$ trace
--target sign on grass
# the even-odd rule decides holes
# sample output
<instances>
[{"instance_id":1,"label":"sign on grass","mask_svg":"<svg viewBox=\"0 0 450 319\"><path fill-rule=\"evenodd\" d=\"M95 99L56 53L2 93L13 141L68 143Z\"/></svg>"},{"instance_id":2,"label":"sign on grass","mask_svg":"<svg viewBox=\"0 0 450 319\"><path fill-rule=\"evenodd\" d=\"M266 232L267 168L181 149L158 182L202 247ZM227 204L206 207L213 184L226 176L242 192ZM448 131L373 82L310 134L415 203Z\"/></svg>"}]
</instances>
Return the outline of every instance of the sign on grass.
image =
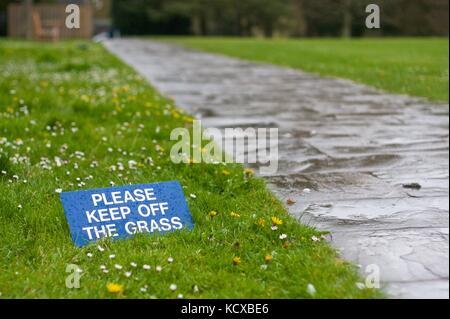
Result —
<instances>
[{"instance_id":1,"label":"sign on grass","mask_svg":"<svg viewBox=\"0 0 450 319\"><path fill-rule=\"evenodd\" d=\"M138 185L61 193L61 199L70 229L72 238L75 244L80 247L106 237L110 237L114 239L130 237L138 233L162 234L184 229L193 229L193 221L186 202L181 185L177 182L166 182L162 183Z\"/></svg>"}]
</instances>

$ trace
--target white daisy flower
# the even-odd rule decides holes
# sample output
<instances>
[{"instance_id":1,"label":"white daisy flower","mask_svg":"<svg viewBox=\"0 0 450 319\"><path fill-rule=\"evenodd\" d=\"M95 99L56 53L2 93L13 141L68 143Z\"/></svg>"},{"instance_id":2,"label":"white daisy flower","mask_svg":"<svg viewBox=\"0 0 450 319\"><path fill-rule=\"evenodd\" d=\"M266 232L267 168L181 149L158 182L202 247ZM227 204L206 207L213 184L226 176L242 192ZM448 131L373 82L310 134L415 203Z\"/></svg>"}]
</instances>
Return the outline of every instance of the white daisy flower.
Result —
<instances>
[{"instance_id":1,"label":"white daisy flower","mask_svg":"<svg viewBox=\"0 0 450 319\"><path fill-rule=\"evenodd\" d=\"M131 261L130 266L136 268L137 266L138 265L134 262L132 262Z\"/></svg>"},{"instance_id":2,"label":"white daisy flower","mask_svg":"<svg viewBox=\"0 0 450 319\"><path fill-rule=\"evenodd\" d=\"M169 257L167 261L170 263L173 263L174 261L175 260L171 257Z\"/></svg>"},{"instance_id":3,"label":"white daisy flower","mask_svg":"<svg viewBox=\"0 0 450 319\"><path fill-rule=\"evenodd\" d=\"M288 235L284 234L283 234L278 237L282 240L284 240L288 238Z\"/></svg>"},{"instance_id":4,"label":"white daisy flower","mask_svg":"<svg viewBox=\"0 0 450 319\"><path fill-rule=\"evenodd\" d=\"M115 264L115 266L114 267L118 270L122 270L123 268L124 267L119 264Z\"/></svg>"},{"instance_id":5,"label":"white daisy flower","mask_svg":"<svg viewBox=\"0 0 450 319\"><path fill-rule=\"evenodd\" d=\"M55 193L58 193L59 194L63 192L64 191L60 188L56 188L58 189L55 189Z\"/></svg>"},{"instance_id":6,"label":"white daisy flower","mask_svg":"<svg viewBox=\"0 0 450 319\"><path fill-rule=\"evenodd\" d=\"M133 160L129 160L131 161L128 161L128 167L133 170L137 168L137 162Z\"/></svg>"},{"instance_id":7,"label":"white daisy flower","mask_svg":"<svg viewBox=\"0 0 450 319\"><path fill-rule=\"evenodd\" d=\"M175 284L171 284L169 288L169 289L173 291L177 290L177 285Z\"/></svg>"},{"instance_id":8,"label":"white daisy flower","mask_svg":"<svg viewBox=\"0 0 450 319\"><path fill-rule=\"evenodd\" d=\"M366 286L364 283L358 282L357 281L356 286L357 288L361 290L363 290L367 287Z\"/></svg>"},{"instance_id":9,"label":"white daisy flower","mask_svg":"<svg viewBox=\"0 0 450 319\"><path fill-rule=\"evenodd\" d=\"M157 272L161 272L162 271L162 267L160 266L156 266L156 270Z\"/></svg>"},{"instance_id":10,"label":"white daisy flower","mask_svg":"<svg viewBox=\"0 0 450 319\"><path fill-rule=\"evenodd\" d=\"M113 254L109 255L110 260L111 259L113 259L117 256L114 254Z\"/></svg>"},{"instance_id":11,"label":"white daisy flower","mask_svg":"<svg viewBox=\"0 0 450 319\"><path fill-rule=\"evenodd\" d=\"M150 270L151 268L151 266L146 264L144 266L143 264L143 269L146 270Z\"/></svg>"},{"instance_id":12,"label":"white daisy flower","mask_svg":"<svg viewBox=\"0 0 450 319\"><path fill-rule=\"evenodd\" d=\"M317 293L316 288L315 289L314 285L310 284L308 284L307 289L307 293L313 296L314 295Z\"/></svg>"}]
</instances>

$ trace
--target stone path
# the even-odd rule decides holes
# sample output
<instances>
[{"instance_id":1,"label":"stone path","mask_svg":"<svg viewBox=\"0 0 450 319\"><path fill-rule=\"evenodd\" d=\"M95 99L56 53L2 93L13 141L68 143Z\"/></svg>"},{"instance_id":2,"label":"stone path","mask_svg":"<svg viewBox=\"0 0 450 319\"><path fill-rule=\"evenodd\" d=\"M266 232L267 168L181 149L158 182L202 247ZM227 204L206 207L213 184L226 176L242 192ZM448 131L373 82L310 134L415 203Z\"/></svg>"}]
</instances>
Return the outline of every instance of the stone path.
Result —
<instances>
[{"instance_id":1,"label":"stone path","mask_svg":"<svg viewBox=\"0 0 450 319\"><path fill-rule=\"evenodd\" d=\"M134 39L105 41L106 47L147 78L160 92L175 99L176 103L201 118L206 127L279 127L280 168L277 175L265 177L273 191L282 199L294 198L298 203L288 209L303 222L333 232L332 243L343 252L344 257L360 265L363 275L368 265L379 265L381 278L393 298L449 298L449 106L431 104L418 99L381 93L373 89L344 80L328 79L290 69L241 61L236 59L193 51L174 45ZM423 189L417 190L403 188L405 183L419 183ZM310 194L301 193L304 188L313 189Z\"/></svg>"}]
</instances>

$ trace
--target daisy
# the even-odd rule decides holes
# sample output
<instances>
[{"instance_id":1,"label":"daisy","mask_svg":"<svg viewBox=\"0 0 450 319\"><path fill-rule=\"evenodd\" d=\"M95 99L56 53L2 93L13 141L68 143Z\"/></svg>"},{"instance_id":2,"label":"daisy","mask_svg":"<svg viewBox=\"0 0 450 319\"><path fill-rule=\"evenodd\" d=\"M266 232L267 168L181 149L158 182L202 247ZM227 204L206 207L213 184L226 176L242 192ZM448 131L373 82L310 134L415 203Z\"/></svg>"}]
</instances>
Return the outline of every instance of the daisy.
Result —
<instances>
[{"instance_id":1,"label":"daisy","mask_svg":"<svg viewBox=\"0 0 450 319\"><path fill-rule=\"evenodd\" d=\"M167 261L170 263L173 263L174 261L175 260L171 257L169 257Z\"/></svg>"},{"instance_id":2,"label":"daisy","mask_svg":"<svg viewBox=\"0 0 450 319\"><path fill-rule=\"evenodd\" d=\"M313 295L317 294L315 293L317 292L315 287L313 286L315 285L309 284L308 283L307 289L307 293L313 296Z\"/></svg>"},{"instance_id":3,"label":"daisy","mask_svg":"<svg viewBox=\"0 0 450 319\"><path fill-rule=\"evenodd\" d=\"M162 267L160 266L156 266L156 270L157 272L161 272L162 271Z\"/></svg>"},{"instance_id":4,"label":"daisy","mask_svg":"<svg viewBox=\"0 0 450 319\"><path fill-rule=\"evenodd\" d=\"M145 264L144 266L143 264L143 269L146 270L150 270L151 269L150 265Z\"/></svg>"},{"instance_id":5,"label":"daisy","mask_svg":"<svg viewBox=\"0 0 450 319\"><path fill-rule=\"evenodd\" d=\"M285 234L283 234L278 237L282 240L288 239L287 238L289 237Z\"/></svg>"},{"instance_id":6,"label":"daisy","mask_svg":"<svg viewBox=\"0 0 450 319\"><path fill-rule=\"evenodd\" d=\"M357 281L356 286L357 288L361 290L363 290L367 287L366 286L364 283L358 282Z\"/></svg>"},{"instance_id":7,"label":"daisy","mask_svg":"<svg viewBox=\"0 0 450 319\"><path fill-rule=\"evenodd\" d=\"M177 285L175 284L171 284L169 288L169 289L173 291L177 290Z\"/></svg>"},{"instance_id":8,"label":"daisy","mask_svg":"<svg viewBox=\"0 0 450 319\"><path fill-rule=\"evenodd\" d=\"M114 264L116 265L114 267L118 270L124 269L122 268L124 267L119 264Z\"/></svg>"}]
</instances>

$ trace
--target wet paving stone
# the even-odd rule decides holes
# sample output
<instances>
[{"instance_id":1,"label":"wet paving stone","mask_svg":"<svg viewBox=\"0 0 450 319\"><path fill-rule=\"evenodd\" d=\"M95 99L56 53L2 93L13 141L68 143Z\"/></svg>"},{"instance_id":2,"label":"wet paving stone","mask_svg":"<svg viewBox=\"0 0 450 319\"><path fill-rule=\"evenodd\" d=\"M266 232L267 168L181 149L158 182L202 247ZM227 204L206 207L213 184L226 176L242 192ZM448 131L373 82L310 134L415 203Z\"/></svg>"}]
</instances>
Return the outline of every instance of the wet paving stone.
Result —
<instances>
[{"instance_id":1,"label":"wet paving stone","mask_svg":"<svg viewBox=\"0 0 450 319\"><path fill-rule=\"evenodd\" d=\"M176 103L201 119L205 127L277 127L279 131L279 169L276 174L265 176L271 189L284 203L289 199L296 201L286 208L302 222L332 232L331 241L344 257L360 265L362 274L372 264L379 266L381 278L391 296L398 298L449 298L449 105L430 103L421 99L388 94L346 80L325 78L295 70L198 52L175 45L134 39L122 39L105 42L106 47L139 72L164 94L175 99ZM405 188L404 184L420 184L420 188Z\"/></svg>"}]
</instances>

